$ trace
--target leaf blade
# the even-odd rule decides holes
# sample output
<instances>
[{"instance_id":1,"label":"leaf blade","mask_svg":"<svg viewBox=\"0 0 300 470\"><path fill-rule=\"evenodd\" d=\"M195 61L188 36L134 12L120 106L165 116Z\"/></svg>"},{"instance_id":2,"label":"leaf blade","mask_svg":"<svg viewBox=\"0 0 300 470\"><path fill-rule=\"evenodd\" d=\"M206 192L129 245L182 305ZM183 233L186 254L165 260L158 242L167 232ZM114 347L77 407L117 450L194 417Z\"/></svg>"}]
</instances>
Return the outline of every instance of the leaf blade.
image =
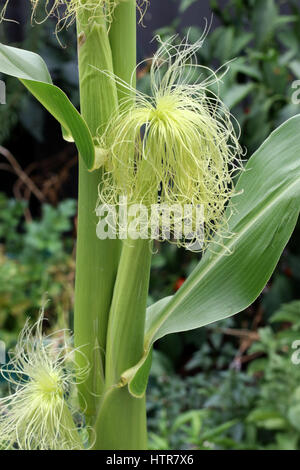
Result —
<instances>
[{"instance_id":1,"label":"leaf blade","mask_svg":"<svg viewBox=\"0 0 300 470\"><path fill-rule=\"evenodd\" d=\"M40 56L32 52L0 44L0 72L14 77L18 78L41 104L56 118L63 128L63 133L67 140L74 140L80 154L84 160L88 169L93 169L95 158L95 151L92 137L87 125L80 114L76 109L62 90L53 84L49 72L45 63Z\"/></svg>"}]
</instances>

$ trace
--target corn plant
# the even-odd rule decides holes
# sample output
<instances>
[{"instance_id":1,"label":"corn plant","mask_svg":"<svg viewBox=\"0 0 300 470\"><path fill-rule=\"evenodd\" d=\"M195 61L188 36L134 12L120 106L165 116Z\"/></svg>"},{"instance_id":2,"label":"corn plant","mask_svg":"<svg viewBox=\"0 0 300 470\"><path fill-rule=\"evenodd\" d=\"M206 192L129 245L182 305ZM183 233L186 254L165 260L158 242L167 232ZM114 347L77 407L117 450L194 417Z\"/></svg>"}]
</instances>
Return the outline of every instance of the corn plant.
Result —
<instances>
[{"instance_id":1,"label":"corn plant","mask_svg":"<svg viewBox=\"0 0 300 470\"><path fill-rule=\"evenodd\" d=\"M9 366L4 366L2 372L15 388L12 394L0 401L0 445L6 449L17 445L20 449L147 449L147 435L145 398L153 345L159 338L172 333L198 328L241 312L257 298L269 279L293 231L298 217L300 192L299 137L300 115L290 119L271 134L243 168L243 152L238 143L238 133L227 108L209 87L220 83L220 76L196 63L196 52L206 38L201 38L193 45L172 38L166 42L161 41L151 66L151 97L136 91L136 16L143 16L148 2L131 0L62 0L40 2L31 0L34 20L39 3L44 3L47 16L58 16L57 31L76 20L80 93L80 113L76 110L63 91L53 84L44 60L34 53L0 44L0 72L17 78L59 122L65 139L76 143L79 155L79 180L76 288L74 328L75 356L71 352L63 333L55 343L42 335L41 318L35 327L25 326ZM153 234L147 223L136 237L138 224L143 225L130 209L136 205L148 209L154 205L161 212L168 204L176 207L170 225L170 241L189 249L203 251L199 264L174 296L164 298L146 309L154 239L163 240L168 237L161 230ZM174 227L181 223L196 227L199 205L203 208L201 229L180 238ZM130 230L125 230L118 218L124 209L124 199L128 207ZM100 217L98 208L114 208L112 219ZM74 404L74 389L78 397L81 419L77 419L78 409ZM190 207L188 216L179 211L186 206ZM107 224L106 236L98 229ZM196 73L200 76L198 80L190 80Z\"/></svg>"}]
</instances>

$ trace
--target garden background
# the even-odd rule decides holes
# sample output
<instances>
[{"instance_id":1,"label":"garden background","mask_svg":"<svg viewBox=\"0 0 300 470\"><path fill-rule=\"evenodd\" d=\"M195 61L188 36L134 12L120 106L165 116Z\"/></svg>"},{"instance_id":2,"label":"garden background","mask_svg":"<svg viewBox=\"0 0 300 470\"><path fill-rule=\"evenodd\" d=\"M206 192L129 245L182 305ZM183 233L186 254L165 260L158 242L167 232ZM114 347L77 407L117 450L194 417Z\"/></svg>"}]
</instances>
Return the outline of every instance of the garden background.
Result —
<instances>
[{"instance_id":1,"label":"garden background","mask_svg":"<svg viewBox=\"0 0 300 470\"><path fill-rule=\"evenodd\" d=\"M149 386L148 405L150 449L300 449L300 366L291 362L293 341L300 340L300 250L298 225L272 278L257 301L245 311L229 319L192 332L169 336L156 344ZM75 147L62 139L59 126L15 79L6 78L6 104L0 105L0 339L8 349L13 346L26 317L36 318L41 307L47 298L46 313L50 329L72 326L76 235L77 159ZM220 95L241 125L241 143L250 156L275 127L300 111L300 104L292 103L293 83L300 78L300 0L152 0L142 24L138 25L138 60L150 57L156 46L153 36L159 33L164 39L176 33L183 38L187 33L192 43L200 37L208 20L210 32L198 54L199 63L214 69L230 60L230 66L220 88ZM55 20L31 27L29 2L12 0L7 15L20 23L5 22L0 25L0 42L37 52L45 59L55 83L65 90L74 104L78 106L76 51L74 41L74 25L59 34L59 42L54 34ZM196 264L199 256L167 244L158 244L153 260L149 304L176 291ZM138 68L138 88L149 92L149 62ZM0 395L6 393L3 379L0 383Z\"/></svg>"}]
</instances>

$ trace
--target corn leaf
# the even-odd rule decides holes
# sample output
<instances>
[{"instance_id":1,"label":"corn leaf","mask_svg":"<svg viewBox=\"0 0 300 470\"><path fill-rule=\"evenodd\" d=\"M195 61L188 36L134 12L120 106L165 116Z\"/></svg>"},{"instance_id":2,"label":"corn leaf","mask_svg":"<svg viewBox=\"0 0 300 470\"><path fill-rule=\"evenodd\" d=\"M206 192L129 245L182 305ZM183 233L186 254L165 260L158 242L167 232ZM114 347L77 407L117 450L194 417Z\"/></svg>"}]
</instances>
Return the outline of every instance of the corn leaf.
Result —
<instances>
[{"instance_id":1,"label":"corn leaf","mask_svg":"<svg viewBox=\"0 0 300 470\"><path fill-rule=\"evenodd\" d=\"M88 169L92 169L94 164L95 156L94 146L91 134L84 120L63 91L53 84L48 70L46 64L40 56L32 52L0 44L0 72L18 78L41 104L53 115L62 126L64 138L69 141L74 141L81 156L85 162Z\"/></svg>"}]
</instances>

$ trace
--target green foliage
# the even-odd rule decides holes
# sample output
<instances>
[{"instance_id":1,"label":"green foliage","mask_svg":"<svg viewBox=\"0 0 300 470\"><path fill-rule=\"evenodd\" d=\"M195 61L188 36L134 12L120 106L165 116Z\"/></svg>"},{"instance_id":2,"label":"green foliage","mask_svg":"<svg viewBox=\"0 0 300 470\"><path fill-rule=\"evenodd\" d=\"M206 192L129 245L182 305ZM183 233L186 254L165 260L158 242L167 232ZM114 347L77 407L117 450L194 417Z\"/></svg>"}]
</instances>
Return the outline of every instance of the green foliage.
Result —
<instances>
[{"instance_id":1,"label":"green foliage","mask_svg":"<svg viewBox=\"0 0 300 470\"><path fill-rule=\"evenodd\" d=\"M184 376L176 375L171 363L162 352L155 351L148 392L148 408L151 449L266 449L289 450L300 449L300 366L293 363L291 359L293 353L292 344L295 339L300 339L299 300L283 305L271 318L272 326L259 329L259 340L255 342L248 352L257 355L244 373L233 367L236 362L230 361L226 353L219 349L219 357L223 356L225 371L215 371L214 364L207 368L206 356L212 357L210 349L202 354L202 372L192 376L185 376L189 371L189 363L183 368ZM213 326L215 338L219 336L219 344L223 343L222 334ZM201 368L201 361L197 365Z\"/></svg>"},{"instance_id":2,"label":"green foliage","mask_svg":"<svg viewBox=\"0 0 300 470\"><path fill-rule=\"evenodd\" d=\"M85 121L72 104L64 92L58 87L53 84L47 67L41 56L32 52L0 44L0 72L6 75L18 78L33 95L57 120L61 124L64 138L69 141L75 141L79 153L83 159L88 169L94 168L95 154L94 145L90 131Z\"/></svg>"},{"instance_id":3,"label":"green foliage","mask_svg":"<svg viewBox=\"0 0 300 470\"><path fill-rule=\"evenodd\" d=\"M0 339L6 340L6 335L14 335L24 325L24 315L36 315L46 296L52 301L49 307L49 315L55 317L60 316L60 322L64 323L65 317L72 309L74 263L72 256L73 243L70 238L64 239L64 234L72 229L71 221L76 211L76 203L72 200L64 200L56 209L47 204L43 205L42 218L27 223L24 219L25 202L7 199L4 195L0 193L0 313Z\"/></svg>"},{"instance_id":4,"label":"green foliage","mask_svg":"<svg viewBox=\"0 0 300 470\"><path fill-rule=\"evenodd\" d=\"M148 414L150 447L154 449L216 449L247 448L250 443L251 426L245 421L249 412L254 405L259 391L255 386L255 381L249 376L234 369L222 372L212 372L201 373L191 377L182 377L172 374L166 370L157 372L155 361L161 361L161 356L154 355L154 362L148 390ZM249 437L249 442L245 442Z\"/></svg>"},{"instance_id":5,"label":"green foliage","mask_svg":"<svg viewBox=\"0 0 300 470\"><path fill-rule=\"evenodd\" d=\"M260 340L252 346L249 353L263 353L265 357L255 360L250 365L248 373L263 374L262 385L257 405L250 413L248 417L248 422L255 423L257 427L273 431L276 444L285 441L285 448L290 440L290 450L300 448L300 367L292 361L293 352L292 345L294 341L300 339L300 304L298 300L288 304L284 305L271 317L271 321L277 328L266 327L259 330ZM273 448L277 446L272 442L268 448Z\"/></svg>"},{"instance_id":6,"label":"green foliage","mask_svg":"<svg viewBox=\"0 0 300 470\"><path fill-rule=\"evenodd\" d=\"M30 50L37 53L43 57L47 65L55 83L59 85L67 94L75 106L79 107L78 75L76 51L76 44L74 40L74 25L66 30L61 32L59 37L61 44L57 39L53 31L55 25L51 22L45 22L42 27L35 25L33 28L30 23L30 17L25 26L24 42L13 44L15 46ZM38 142L44 142L48 117L47 113L26 90L20 83L13 78L2 76L6 83L6 90L7 106L0 106L0 119L1 123L0 132L0 143L3 144L10 136L16 126L25 133L27 133ZM7 44L7 33L10 27L11 23L3 22L0 26L0 41ZM39 6L43 10L43 4Z\"/></svg>"}]
</instances>

